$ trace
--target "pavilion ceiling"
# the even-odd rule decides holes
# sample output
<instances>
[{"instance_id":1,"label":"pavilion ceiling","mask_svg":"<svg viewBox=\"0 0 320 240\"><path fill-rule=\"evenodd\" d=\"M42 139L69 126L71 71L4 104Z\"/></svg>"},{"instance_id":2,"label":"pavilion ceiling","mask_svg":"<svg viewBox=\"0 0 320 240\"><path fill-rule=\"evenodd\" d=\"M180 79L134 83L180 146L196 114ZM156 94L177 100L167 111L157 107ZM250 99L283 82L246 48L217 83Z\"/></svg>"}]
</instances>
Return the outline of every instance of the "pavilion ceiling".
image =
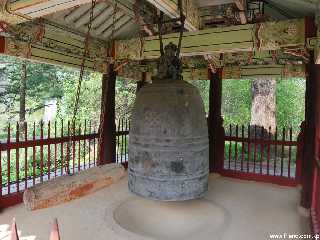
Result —
<instances>
[{"instance_id":1,"label":"pavilion ceiling","mask_svg":"<svg viewBox=\"0 0 320 240\"><path fill-rule=\"evenodd\" d=\"M320 64L319 38L310 39L310 43L305 47L304 26L303 16L315 14L320 5L319 0L220 0L184 0L184 12L187 18L182 48L185 71L189 78L194 78L194 72L198 72L200 76L205 75L208 64L217 67L223 66L228 67L229 76L234 76L243 71L233 67L239 67L245 71L242 75L247 76L245 72L254 73L257 65L266 70L283 74L284 65L301 65L308 57L304 47L314 48L316 52L316 61ZM10 28L14 34L0 33L5 39L5 53L22 57L29 57L34 60L78 67L81 62L84 37L87 31L90 18L91 0L8 0L6 5L2 0L1 5L0 21L17 26ZM167 18L178 17L177 0L98 0L93 10L93 17L90 48L95 49L87 58L86 68L102 71L109 58L105 57L107 49L113 30L116 41L116 58L121 64L125 61L126 66L122 72L129 72L133 65L138 65L138 73L145 67L139 61L150 61L151 70L147 70L150 74L154 69L154 61L159 55L159 45L157 37L156 15L160 10L164 12ZM174 24L168 26L166 30L171 33L164 36L165 42L176 41L178 28ZM263 2L263 19L253 18L260 10ZM41 36L38 42L33 34ZM298 75L299 71L295 68L293 75ZM267 22L262 24L255 22L262 20ZM261 66L274 66L270 68ZM126 64L132 61L133 64Z\"/></svg>"}]
</instances>

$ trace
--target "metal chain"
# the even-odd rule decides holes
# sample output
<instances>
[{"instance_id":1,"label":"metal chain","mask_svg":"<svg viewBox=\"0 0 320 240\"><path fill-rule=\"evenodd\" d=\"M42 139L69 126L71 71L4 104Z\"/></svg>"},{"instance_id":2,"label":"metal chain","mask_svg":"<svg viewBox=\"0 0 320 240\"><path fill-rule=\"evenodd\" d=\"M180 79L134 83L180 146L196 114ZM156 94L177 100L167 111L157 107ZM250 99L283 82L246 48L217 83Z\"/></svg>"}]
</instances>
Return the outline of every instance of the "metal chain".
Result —
<instances>
[{"instance_id":1,"label":"metal chain","mask_svg":"<svg viewBox=\"0 0 320 240\"><path fill-rule=\"evenodd\" d=\"M90 17L88 25L88 29L85 37L84 46L84 50L82 58L82 60L80 68L80 72L78 82L77 89L75 97L73 113L72 120L71 122L72 126L75 126L75 123L78 111L80 98L81 91L81 87L84 75L86 58L88 57L89 53L89 47L90 33L92 26L94 11L94 9L96 5L96 0L92 0L91 5L90 13ZM75 133L75 127L71 127L71 132L68 143L68 149L70 149L70 148L72 137ZM70 157L68 157L68 161L66 161L65 171L70 175ZM69 150L69 153L66 153L69 155L71 151Z\"/></svg>"},{"instance_id":2,"label":"metal chain","mask_svg":"<svg viewBox=\"0 0 320 240\"><path fill-rule=\"evenodd\" d=\"M73 120L74 122L76 118L79 105L80 95L81 90L81 86L83 79L84 74L86 57L88 57L89 53L89 46L90 32L92 27L93 15L94 9L96 4L96 0L92 0L92 4L90 12L90 20L89 20L87 33L85 39L85 43L82 61L81 64L80 72L77 89L74 108L72 121Z\"/></svg>"}]
</instances>

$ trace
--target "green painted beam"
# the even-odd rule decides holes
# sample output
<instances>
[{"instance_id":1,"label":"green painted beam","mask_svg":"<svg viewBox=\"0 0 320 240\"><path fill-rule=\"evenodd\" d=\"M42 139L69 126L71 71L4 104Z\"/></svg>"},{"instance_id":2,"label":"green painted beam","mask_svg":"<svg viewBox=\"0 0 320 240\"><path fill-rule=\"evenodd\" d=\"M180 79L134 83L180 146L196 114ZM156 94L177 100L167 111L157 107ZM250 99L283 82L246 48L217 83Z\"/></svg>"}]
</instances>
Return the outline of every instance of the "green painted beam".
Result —
<instances>
[{"instance_id":1,"label":"green painted beam","mask_svg":"<svg viewBox=\"0 0 320 240\"><path fill-rule=\"evenodd\" d=\"M185 33L183 37L181 53L184 56L188 56L203 55L215 53L237 52L242 51L246 52L251 51L274 50L290 47L291 48L295 47L300 48L304 46L305 42L304 19L296 19L277 22L269 22L258 24L250 24L235 26L218 28L214 28ZM135 39L120 41L116 42L116 59L126 59L137 60L158 58L160 54L159 48L159 41L158 37L150 37L143 39ZM165 45L171 42L178 43L178 34L168 34L163 37Z\"/></svg>"},{"instance_id":2,"label":"green painted beam","mask_svg":"<svg viewBox=\"0 0 320 240\"><path fill-rule=\"evenodd\" d=\"M10 34L5 34L2 39L3 45L2 55L3 54L25 58L45 63L55 64L79 68L81 67L85 45L85 40L84 36L71 32L49 23L38 24L34 22L29 22L27 23L23 23L10 28ZM106 70L107 60L107 49L105 43L91 39L89 43L89 54L85 59L85 63L84 65L86 69L98 71L102 72Z\"/></svg>"}]
</instances>

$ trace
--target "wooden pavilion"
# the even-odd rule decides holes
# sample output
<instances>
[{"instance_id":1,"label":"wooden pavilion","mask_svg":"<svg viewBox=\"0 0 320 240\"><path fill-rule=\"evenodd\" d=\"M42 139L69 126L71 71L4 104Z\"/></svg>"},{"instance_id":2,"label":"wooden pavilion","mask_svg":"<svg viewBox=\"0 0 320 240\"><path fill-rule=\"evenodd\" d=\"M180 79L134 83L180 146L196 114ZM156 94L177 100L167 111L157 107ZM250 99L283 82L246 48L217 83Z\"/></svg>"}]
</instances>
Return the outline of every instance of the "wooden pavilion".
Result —
<instances>
[{"instance_id":1,"label":"wooden pavilion","mask_svg":"<svg viewBox=\"0 0 320 240\"><path fill-rule=\"evenodd\" d=\"M210 102L208 122L210 146L210 171L237 178L267 182L290 186L302 185L301 206L310 211L313 233L320 233L320 74L320 0L183 0L183 9L186 19L181 51L183 66L183 76L185 80L210 80ZM5 0L0 2L0 53L39 62L74 67L103 73L102 84L102 111L100 133L100 148L98 165L116 162L116 143L117 131L115 123L115 84L117 76L136 81L139 88L152 79L156 68L156 61L160 55L157 24L159 11L162 11L167 19L177 18L179 14L177 0L71 0ZM297 142L284 139L251 140L242 136L230 136L225 136L221 119L222 79L254 78L259 76L286 77L306 77L305 126ZM224 157L224 141L234 141L256 145L271 144L283 146L299 146L299 168L297 162L296 174L292 177L283 174L269 173L269 162L265 173L262 167L257 172L243 171L242 163L240 169L225 168ZM177 23L169 23L163 38L165 43L177 43L179 27ZM21 191L17 193L1 196L1 206L8 206L21 201ZM26 147L21 142L0 143L0 152ZM45 145L55 143L46 139ZM88 36L88 25L91 29Z\"/></svg>"}]
</instances>

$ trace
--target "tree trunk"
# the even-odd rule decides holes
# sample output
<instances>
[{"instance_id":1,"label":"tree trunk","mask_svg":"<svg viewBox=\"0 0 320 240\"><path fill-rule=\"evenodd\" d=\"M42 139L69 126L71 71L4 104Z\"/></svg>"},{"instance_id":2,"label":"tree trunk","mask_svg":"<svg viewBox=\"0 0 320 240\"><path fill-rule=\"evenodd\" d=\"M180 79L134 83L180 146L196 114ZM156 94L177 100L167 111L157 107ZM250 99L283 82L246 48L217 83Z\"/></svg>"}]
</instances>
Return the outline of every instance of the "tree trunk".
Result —
<instances>
[{"instance_id":1,"label":"tree trunk","mask_svg":"<svg viewBox=\"0 0 320 240\"><path fill-rule=\"evenodd\" d=\"M26 89L27 71L27 64L25 60L22 64L21 76L20 85L20 90L19 95L20 93L19 111L19 121L21 126L25 126L24 125L26 119L25 114L26 116Z\"/></svg>"},{"instance_id":2,"label":"tree trunk","mask_svg":"<svg viewBox=\"0 0 320 240\"><path fill-rule=\"evenodd\" d=\"M255 79L252 84L252 97L251 120L251 125L254 125L265 128L267 131L271 126L271 133L274 134L276 127L276 80L273 78L268 76L264 76Z\"/></svg>"},{"instance_id":3,"label":"tree trunk","mask_svg":"<svg viewBox=\"0 0 320 240\"><path fill-rule=\"evenodd\" d=\"M99 190L112 184L120 180L125 174L125 170L123 166L116 164L108 164L85 170L71 176L68 175L59 177L44 183L35 186L25 190L23 197L24 204L28 210L33 210L51 207L56 205L76 199Z\"/></svg>"}]
</instances>

